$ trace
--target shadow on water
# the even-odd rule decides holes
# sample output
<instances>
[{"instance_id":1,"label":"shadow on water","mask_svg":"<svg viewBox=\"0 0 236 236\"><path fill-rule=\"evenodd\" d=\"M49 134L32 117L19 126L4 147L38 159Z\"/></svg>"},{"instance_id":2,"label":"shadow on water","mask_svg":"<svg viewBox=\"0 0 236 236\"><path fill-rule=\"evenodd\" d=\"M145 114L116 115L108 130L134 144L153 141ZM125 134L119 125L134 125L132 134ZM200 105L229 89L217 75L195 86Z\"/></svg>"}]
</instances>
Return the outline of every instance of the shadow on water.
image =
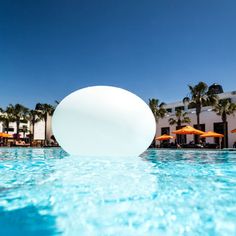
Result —
<instances>
[{"instance_id":1,"label":"shadow on water","mask_svg":"<svg viewBox=\"0 0 236 236\"><path fill-rule=\"evenodd\" d=\"M9 200L13 195L20 196L19 204L24 202L24 200L31 202L30 198L34 198L38 200L44 197L37 196L37 183L47 180L55 171L54 166L56 161L67 156L65 152L61 149L42 149L18 148L14 149L6 148L0 148L0 170L1 168L0 176L2 181L0 185L0 199L3 206L6 204L10 206ZM22 236L41 236L56 235L60 234L56 224L56 217L50 214L50 207L40 207L30 204L27 206L12 210L7 207L0 207L0 235L3 236L7 235L9 236L13 235ZM18 198L16 197L12 199Z\"/></svg>"},{"instance_id":2,"label":"shadow on water","mask_svg":"<svg viewBox=\"0 0 236 236\"><path fill-rule=\"evenodd\" d=\"M10 211L6 211L2 208L0 208L0 235L5 235L12 236L10 235L19 236L40 236L57 235L61 234L59 233L56 227L56 218L51 215L41 215L38 210L35 206L27 206L27 207Z\"/></svg>"}]
</instances>

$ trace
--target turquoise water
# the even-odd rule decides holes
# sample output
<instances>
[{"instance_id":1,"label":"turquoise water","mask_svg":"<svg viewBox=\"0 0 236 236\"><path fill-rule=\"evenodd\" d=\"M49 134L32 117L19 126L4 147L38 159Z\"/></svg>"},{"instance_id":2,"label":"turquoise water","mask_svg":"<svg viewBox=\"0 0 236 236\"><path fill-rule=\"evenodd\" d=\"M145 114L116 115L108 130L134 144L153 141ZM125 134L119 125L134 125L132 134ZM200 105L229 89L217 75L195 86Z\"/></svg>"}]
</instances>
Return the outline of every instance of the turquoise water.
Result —
<instances>
[{"instance_id":1,"label":"turquoise water","mask_svg":"<svg viewBox=\"0 0 236 236\"><path fill-rule=\"evenodd\" d=\"M133 235L137 236L166 235L236 235L236 153L230 152L199 151L149 150L140 157L123 159L105 159L69 157L60 149L9 149L1 148L0 153L0 235L46 235L66 235L71 236L84 235L88 236L99 235Z\"/></svg>"}]
</instances>

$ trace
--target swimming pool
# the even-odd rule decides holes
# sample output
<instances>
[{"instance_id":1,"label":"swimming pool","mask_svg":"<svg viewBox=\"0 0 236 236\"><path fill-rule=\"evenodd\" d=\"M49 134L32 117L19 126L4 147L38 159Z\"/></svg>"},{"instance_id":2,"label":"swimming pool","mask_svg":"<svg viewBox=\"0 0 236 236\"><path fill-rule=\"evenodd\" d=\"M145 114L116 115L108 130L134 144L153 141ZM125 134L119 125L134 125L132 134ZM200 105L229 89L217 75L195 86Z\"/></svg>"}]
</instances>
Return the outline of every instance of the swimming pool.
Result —
<instances>
[{"instance_id":1,"label":"swimming pool","mask_svg":"<svg viewBox=\"0 0 236 236\"><path fill-rule=\"evenodd\" d=\"M0 148L0 235L66 235L71 236L76 235L133 235L137 236L164 235L236 235L236 153L230 152L166 150L149 150L140 157L118 160L96 159L69 157L60 149L12 149Z\"/></svg>"}]
</instances>

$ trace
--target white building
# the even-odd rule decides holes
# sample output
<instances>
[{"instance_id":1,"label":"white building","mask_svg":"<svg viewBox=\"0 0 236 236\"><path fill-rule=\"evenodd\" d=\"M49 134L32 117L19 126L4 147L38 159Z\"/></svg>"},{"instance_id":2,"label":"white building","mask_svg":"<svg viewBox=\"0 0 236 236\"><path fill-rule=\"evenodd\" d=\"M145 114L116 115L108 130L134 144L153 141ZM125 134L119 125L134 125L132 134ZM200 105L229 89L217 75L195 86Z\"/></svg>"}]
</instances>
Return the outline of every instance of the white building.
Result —
<instances>
[{"instance_id":1,"label":"white building","mask_svg":"<svg viewBox=\"0 0 236 236\"><path fill-rule=\"evenodd\" d=\"M175 113L177 109L181 109L188 113L188 117L192 120L191 121L190 125L196 128L197 121L196 120L196 113L195 109L189 109L188 105L185 105L182 101L171 103L164 105L168 112L164 119L159 119L157 126L157 136L164 134L172 134L172 131L176 130L176 125L172 126L169 124L169 120L171 117L175 118ZM215 113L210 106L202 107L202 111L200 115L200 119L201 129L204 131L213 131L218 132L223 134L223 124L220 116ZM233 115L227 117L228 121L227 123L228 129L228 134L226 138L228 139L228 147L232 147L236 139L236 134L231 133L230 131L236 128L236 113L234 117ZM229 92L223 93L218 94L219 99L229 99L236 104L236 91ZM195 139L194 138L193 135L186 135L184 138L187 143ZM214 143L220 140L212 138L207 138L206 142ZM183 124L186 125L188 124Z\"/></svg>"},{"instance_id":2,"label":"white building","mask_svg":"<svg viewBox=\"0 0 236 236\"><path fill-rule=\"evenodd\" d=\"M197 128L196 125L197 124L196 119L196 113L195 109L191 109L185 104L181 101L177 102L171 103L164 105L168 112L164 118L159 120L157 124L157 129L156 133L158 137L163 134L172 134L172 130L173 131L177 129L176 125L172 126L169 124L169 120L171 117L175 118L175 113L177 109L181 109L187 112L188 116L191 120L190 125ZM223 124L220 116L215 113L210 106L203 107L200 115L200 119L201 129L204 131L214 131L219 133L223 133ZM228 147L232 147L236 139L236 134L231 133L230 131L236 128L236 114L234 115L228 116L228 120L227 124L228 128L228 133L226 138L228 139ZM35 124L34 135L34 140L45 140L45 121L41 121ZM218 94L219 99L229 99L236 104L236 91L229 92L223 93ZM26 136L30 132L23 132L25 125L27 128L27 130L33 130L29 122L25 123L22 122L20 125L20 131L21 137ZM48 116L47 129L47 133L46 135L48 140L50 141L52 135L51 120L52 117ZM197 138L192 135L187 135L182 137L183 141L187 143ZM16 133L16 123L10 123L8 133L12 134ZM219 139L209 138L205 141L212 143L216 142L217 144L219 141ZM5 128L3 126L1 121L0 123L0 132L5 132ZM187 125L186 123L182 125Z\"/></svg>"},{"instance_id":3,"label":"white building","mask_svg":"<svg viewBox=\"0 0 236 236\"><path fill-rule=\"evenodd\" d=\"M25 134L25 137L28 133L29 134L30 127L29 122L21 122L19 127L20 131L21 138L22 136L23 138ZM11 122L9 125L8 133L13 135L14 134L16 133L16 122ZM2 122L0 122L0 132L5 132L7 131L5 127L4 127Z\"/></svg>"},{"instance_id":4,"label":"white building","mask_svg":"<svg viewBox=\"0 0 236 236\"><path fill-rule=\"evenodd\" d=\"M44 140L45 138L45 122L43 121L41 121L35 124L34 133L34 139L37 140ZM52 131L51 122L52 117L50 116L48 116L47 123L47 132L46 137L47 135L47 140L50 140L52 135Z\"/></svg>"},{"instance_id":5,"label":"white building","mask_svg":"<svg viewBox=\"0 0 236 236\"><path fill-rule=\"evenodd\" d=\"M37 140L45 140L45 122L43 121L41 121L35 124L34 133L34 139ZM21 138L27 137L27 136L30 132L28 131L32 131L32 127L30 124L30 122L21 122L20 125L19 130L20 128L20 134ZM52 135L51 122L51 118L52 117L48 116L47 129L47 140L51 140L50 139ZM9 125L8 133L13 135L14 134L16 133L16 122L11 122ZM0 132L6 132L5 128L3 125L1 121L0 123ZM27 132L24 132L25 131Z\"/></svg>"}]
</instances>

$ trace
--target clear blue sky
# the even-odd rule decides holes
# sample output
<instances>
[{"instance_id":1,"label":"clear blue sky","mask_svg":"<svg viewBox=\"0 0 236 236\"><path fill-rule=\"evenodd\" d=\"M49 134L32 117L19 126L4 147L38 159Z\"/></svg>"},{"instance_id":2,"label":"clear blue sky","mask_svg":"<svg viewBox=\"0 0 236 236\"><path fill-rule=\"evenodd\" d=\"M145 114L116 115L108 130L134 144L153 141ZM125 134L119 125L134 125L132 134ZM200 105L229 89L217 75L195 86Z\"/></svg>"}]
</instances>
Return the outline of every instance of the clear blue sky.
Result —
<instances>
[{"instance_id":1,"label":"clear blue sky","mask_svg":"<svg viewBox=\"0 0 236 236\"><path fill-rule=\"evenodd\" d=\"M59 100L74 90L91 85L109 85L118 86L129 90L137 94L147 101L151 97L159 98L161 101L168 102L182 99L188 93L187 84L194 84L202 80L209 84L216 82L223 85L225 91L236 89L236 0L107 0L5 0L0 0L0 106L3 107L10 103L21 103L32 108L36 102L44 102L53 103L55 99Z\"/></svg>"}]
</instances>

